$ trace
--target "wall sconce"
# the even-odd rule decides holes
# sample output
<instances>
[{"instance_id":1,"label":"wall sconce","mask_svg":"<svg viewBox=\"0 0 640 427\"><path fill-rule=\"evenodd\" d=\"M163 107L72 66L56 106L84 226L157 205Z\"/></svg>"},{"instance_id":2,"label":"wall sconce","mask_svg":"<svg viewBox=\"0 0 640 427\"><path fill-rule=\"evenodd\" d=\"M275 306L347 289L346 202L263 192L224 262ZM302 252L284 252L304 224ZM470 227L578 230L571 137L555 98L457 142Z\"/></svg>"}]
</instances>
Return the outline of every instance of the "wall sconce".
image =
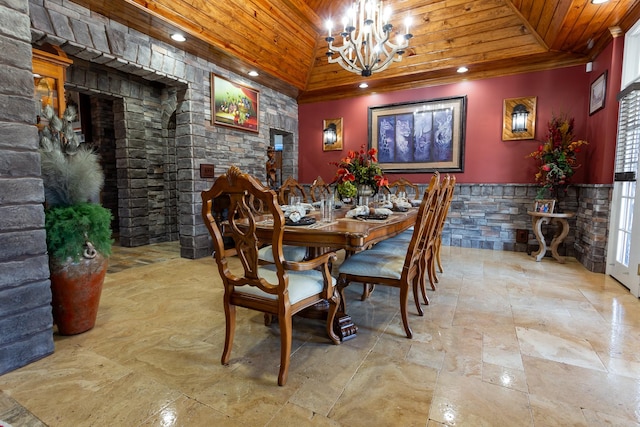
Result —
<instances>
[{"instance_id":1,"label":"wall sconce","mask_svg":"<svg viewBox=\"0 0 640 427\"><path fill-rule=\"evenodd\" d=\"M335 119L327 119L323 120L323 134L322 138L323 146L323 151L327 151L342 150L342 134L343 130L342 125L342 118L337 118Z\"/></svg>"},{"instance_id":2,"label":"wall sconce","mask_svg":"<svg viewBox=\"0 0 640 427\"><path fill-rule=\"evenodd\" d=\"M522 104L518 104L513 108L512 115L512 132L527 132L527 120L529 113L526 107Z\"/></svg>"},{"instance_id":3,"label":"wall sconce","mask_svg":"<svg viewBox=\"0 0 640 427\"><path fill-rule=\"evenodd\" d=\"M323 140L324 144L326 145L330 145L334 144L337 140L337 135L336 124L332 123L331 123L324 129Z\"/></svg>"},{"instance_id":4,"label":"wall sconce","mask_svg":"<svg viewBox=\"0 0 640 427\"><path fill-rule=\"evenodd\" d=\"M535 139L535 133L536 111L537 97L522 97L514 98L504 99L503 112L503 119L502 140L506 141L515 140L520 140Z\"/></svg>"}]
</instances>

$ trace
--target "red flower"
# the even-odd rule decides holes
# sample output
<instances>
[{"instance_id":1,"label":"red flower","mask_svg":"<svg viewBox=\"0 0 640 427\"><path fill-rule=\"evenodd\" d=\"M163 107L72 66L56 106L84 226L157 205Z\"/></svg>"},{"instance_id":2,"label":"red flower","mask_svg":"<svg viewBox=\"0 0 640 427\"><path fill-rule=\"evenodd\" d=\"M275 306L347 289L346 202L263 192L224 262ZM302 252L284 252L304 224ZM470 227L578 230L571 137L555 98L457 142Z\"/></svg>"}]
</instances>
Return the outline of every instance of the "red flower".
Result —
<instances>
[{"instance_id":1,"label":"red flower","mask_svg":"<svg viewBox=\"0 0 640 427\"><path fill-rule=\"evenodd\" d=\"M388 180L384 177L381 169L377 162L377 156L378 150L374 148L369 149L363 144L358 151L349 150L346 157L339 162L329 162L338 167L333 183L338 183L338 191L340 192L343 186L341 184L348 182L354 182L356 186L361 184L366 185L375 186L376 190L381 186L388 185Z\"/></svg>"}]
</instances>

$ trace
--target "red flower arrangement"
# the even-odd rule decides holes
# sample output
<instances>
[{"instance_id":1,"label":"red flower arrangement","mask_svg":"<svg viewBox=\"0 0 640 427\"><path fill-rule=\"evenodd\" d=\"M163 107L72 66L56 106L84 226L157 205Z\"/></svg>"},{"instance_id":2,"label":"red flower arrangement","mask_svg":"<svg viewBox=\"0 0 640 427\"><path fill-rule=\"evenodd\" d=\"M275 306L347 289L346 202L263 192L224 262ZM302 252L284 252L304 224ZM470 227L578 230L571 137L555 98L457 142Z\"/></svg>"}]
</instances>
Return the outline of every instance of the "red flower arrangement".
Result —
<instances>
[{"instance_id":1,"label":"red flower arrangement","mask_svg":"<svg viewBox=\"0 0 640 427\"><path fill-rule=\"evenodd\" d=\"M553 197L559 197L561 191L565 191L571 177L580 166L577 162L576 154L581 151L581 146L588 144L585 140L574 140L573 130L574 124L574 119L563 116L558 117L554 116L548 124L548 132L547 141L538 147L538 150L526 155L538 160L538 171L535 176L535 180L540 184L536 198L543 198L547 192Z\"/></svg>"},{"instance_id":2,"label":"red flower arrangement","mask_svg":"<svg viewBox=\"0 0 640 427\"><path fill-rule=\"evenodd\" d=\"M331 162L329 163L338 167L333 183L337 183L337 190L340 195L344 197L354 197L357 193L357 186L362 185L370 185L376 194L380 186L388 186L388 179L384 177L381 169L377 161L377 148L372 148L367 150L364 143L359 151L349 151L347 156L338 162Z\"/></svg>"}]
</instances>

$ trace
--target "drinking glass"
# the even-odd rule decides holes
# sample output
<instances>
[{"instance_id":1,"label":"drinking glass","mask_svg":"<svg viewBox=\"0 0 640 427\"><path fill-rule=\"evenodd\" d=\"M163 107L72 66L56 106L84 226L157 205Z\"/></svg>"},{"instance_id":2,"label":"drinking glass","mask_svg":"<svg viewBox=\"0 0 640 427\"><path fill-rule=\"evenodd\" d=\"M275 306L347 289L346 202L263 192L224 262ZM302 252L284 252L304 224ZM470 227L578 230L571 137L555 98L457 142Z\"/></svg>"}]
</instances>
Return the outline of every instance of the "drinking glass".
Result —
<instances>
[{"instance_id":1,"label":"drinking glass","mask_svg":"<svg viewBox=\"0 0 640 427\"><path fill-rule=\"evenodd\" d=\"M290 195L289 199L290 203L288 203L292 206L297 206L301 204L302 202L301 197L299 196L294 195Z\"/></svg>"},{"instance_id":2,"label":"drinking glass","mask_svg":"<svg viewBox=\"0 0 640 427\"><path fill-rule=\"evenodd\" d=\"M332 222L333 220L333 199L331 198L321 199L322 218L322 222Z\"/></svg>"}]
</instances>

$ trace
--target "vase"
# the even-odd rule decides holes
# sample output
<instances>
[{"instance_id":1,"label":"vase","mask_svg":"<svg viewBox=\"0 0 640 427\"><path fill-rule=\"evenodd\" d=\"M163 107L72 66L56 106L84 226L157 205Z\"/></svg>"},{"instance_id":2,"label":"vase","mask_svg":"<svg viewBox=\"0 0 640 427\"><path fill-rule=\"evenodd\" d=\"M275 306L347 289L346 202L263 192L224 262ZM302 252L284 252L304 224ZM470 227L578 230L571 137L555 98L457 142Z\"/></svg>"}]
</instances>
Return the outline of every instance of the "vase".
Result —
<instances>
[{"instance_id":1,"label":"vase","mask_svg":"<svg viewBox=\"0 0 640 427\"><path fill-rule=\"evenodd\" d=\"M553 190L552 196L556 201L554 211L554 213L564 213L566 209L567 195L567 190L566 186L559 186Z\"/></svg>"},{"instance_id":2,"label":"vase","mask_svg":"<svg viewBox=\"0 0 640 427\"><path fill-rule=\"evenodd\" d=\"M357 196L360 197L369 197L373 195L374 194L374 190L372 186L368 184L358 184L357 189Z\"/></svg>"},{"instance_id":3,"label":"vase","mask_svg":"<svg viewBox=\"0 0 640 427\"><path fill-rule=\"evenodd\" d=\"M358 205L368 205L370 197L374 195L374 190L372 186L368 184L357 184L357 195L356 200Z\"/></svg>"},{"instance_id":4,"label":"vase","mask_svg":"<svg viewBox=\"0 0 640 427\"><path fill-rule=\"evenodd\" d=\"M83 258L75 263L70 259L65 262L50 261L53 319L58 328L58 334L63 335L75 335L92 329L95 325L102 288L107 268L107 259L99 254L91 259Z\"/></svg>"}]
</instances>

